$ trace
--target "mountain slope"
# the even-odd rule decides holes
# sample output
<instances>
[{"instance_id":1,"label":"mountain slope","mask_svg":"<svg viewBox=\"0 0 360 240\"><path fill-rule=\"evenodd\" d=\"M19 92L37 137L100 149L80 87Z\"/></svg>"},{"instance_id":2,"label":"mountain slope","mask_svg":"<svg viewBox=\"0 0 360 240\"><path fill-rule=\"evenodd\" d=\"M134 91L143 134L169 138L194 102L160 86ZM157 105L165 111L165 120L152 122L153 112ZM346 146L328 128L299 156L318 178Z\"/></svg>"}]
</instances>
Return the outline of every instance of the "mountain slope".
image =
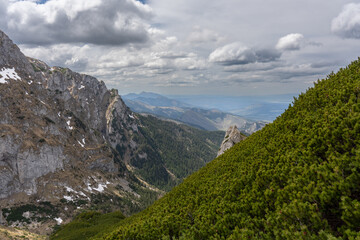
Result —
<instances>
[{"instance_id":1,"label":"mountain slope","mask_svg":"<svg viewBox=\"0 0 360 240\"><path fill-rule=\"evenodd\" d=\"M263 121L254 121L232 114L213 109L211 110L195 107L177 100L171 99L158 94L144 92L139 94L129 94L123 96L124 102L134 111L140 113L150 113L165 118L176 120L198 128L212 131L217 130L221 130L226 131L230 126L235 125L243 132L250 134L262 128L267 122Z\"/></svg>"},{"instance_id":2,"label":"mountain slope","mask_svg":"<svg viewBox=\"0 0 360 240\"><path fill-rule=\"evenodd\" d=\"M143 212L122 221L121 226L103 238L108 239L245 239L249 238L272 239L334 239L338 237L353 239L360 237L360 85L360 59L336 74L332 74L326 79L318 82L304 94L301 94L287 110L271 124L237 144L222 155L188 178L184 182Z\"/></svg>"},{"instance_id":3,"label":"mountain slope","mask_svg":"<svg viewBox=\"0 0 360 240\"><path fill-rule=\"evenodd\" d=\"M43 229L48 232L54 224L61 224L85 209L99 210L105 212L120 210L127 216L144 208L181 180L186 175L173 174L170 164L175 162L189 173L193 172L216 156L217 142L221 140L223 134L218 132L210 133L185 126L145 117L134 114L124 103L116 90L108 90L103 82L84 74L77 73L65 68L47 66L44 62L24 56L19 49L5 34L0 31L0 207L0 224L8 224L14 226L28 226L32 229ZM180 146L169 155L164 154L169 147L152 136L157 131L172 133L169 129L173 129L175 133L186 132L171 138L171 143ZM201 146L197 156L184 157L184 162L180 162L182 154L186 155L190 149L189 143ZM197 164L185 166L189 161Z\"/></svg>"}]
</instances>

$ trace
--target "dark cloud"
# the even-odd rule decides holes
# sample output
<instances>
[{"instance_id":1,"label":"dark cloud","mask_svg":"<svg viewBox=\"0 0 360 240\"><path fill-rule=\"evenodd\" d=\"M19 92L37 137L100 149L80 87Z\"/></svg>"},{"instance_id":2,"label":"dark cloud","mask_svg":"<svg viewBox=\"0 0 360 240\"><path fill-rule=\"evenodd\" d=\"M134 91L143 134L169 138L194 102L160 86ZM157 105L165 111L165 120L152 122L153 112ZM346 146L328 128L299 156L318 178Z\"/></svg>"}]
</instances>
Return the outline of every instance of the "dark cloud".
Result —
<instances>
[{"instance_id":1,"label":"dark cloud","mask_svg":"<svg viewBox=\"0 0 360 240\"><path fill-rule=\"evenodd\" d=\"M258 63L259 62L270 62L278 60L281 56L281 52L278 51L274 49L261 49L259 50L255 50L255 55Z\"/></svg>"},{"instance_id":2,"label":"dark cloud","mask_svg":"<svg viewBox=\"0 0 360 240\"><path fill-rule=\"evenodd\" d=\"M8 23L5 27L10 36L18 43L38 45L62 43L88 43L100 45L124 45L130 43L144 43L149 40L148 25L144 22L151 17L151 12L147 7L140 3L123 0L102 0L96 5L88 7L81 8L81 6L70 11L67 8L72 5L71 1L67 6L59 4L60 1L49 1L41 5L24 1L14 3L8 7L8 12L4 17ZM86 0L83 5L87 6Z\"/></svg>"}]
</instances>

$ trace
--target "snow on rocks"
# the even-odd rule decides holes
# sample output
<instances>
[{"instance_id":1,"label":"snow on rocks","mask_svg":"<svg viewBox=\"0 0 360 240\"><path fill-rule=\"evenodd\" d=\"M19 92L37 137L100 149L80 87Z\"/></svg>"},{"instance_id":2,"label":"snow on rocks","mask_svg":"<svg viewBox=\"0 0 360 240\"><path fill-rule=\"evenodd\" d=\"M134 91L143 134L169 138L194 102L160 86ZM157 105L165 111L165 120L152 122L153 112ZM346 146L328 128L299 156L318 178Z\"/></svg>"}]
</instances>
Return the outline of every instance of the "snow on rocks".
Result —
<instances>
[{"instance_id":1,"label":"snow on rocks","mask_svg":"<svg viewBox=\"0 0 360 240\"><path fill-rule=\"evenodd\" d=\"M58 218L54 218L54 219L57 223L59 226L63 221L60 217Z\"/></svg>"},{"instance_id":2,"label":"snow on rocks","mask_svg":"<svg viewBox=\"0 0 360 240\"><path fill-rule=\"evenodd\" d=\"M68 126L69 131L70 130L73 130L73 127L71 125L71 118L70 116L66 122Z\"/></svg>"},{"instance_id":3,"label":"snow on rocks","mask_svg":"<svg viewBox=\"0 0 360 240\"><path fill-rule=\"evenodd\" d=\"M80 146L84 148L86 146L84 144L79 141L76 142L78 142Z\"/></svg>"},{"instance_id":4,"label":"snow on rocks","mask_svg":"<svg viewBox=\"0 0 360 240\"><path fill-rule=\"evenodd\" d=\"M11 79L17 80L21 80L21 79L18 75L15 70L15 68L5 68L5 67L0 69L0 75L1 75L0 79L0 83L6 83L6 80Z\"/></svg>"},{"instance_id":5,"label":"snow on rocks","mask_svg":"<svg viewBox=\"0 0 360 240\"><path fill-rule=\"evenodd\" d=\"M73 201L74 199L70 196L64 196L62 197L68 201Z\"/></svg>"}]
</instances>

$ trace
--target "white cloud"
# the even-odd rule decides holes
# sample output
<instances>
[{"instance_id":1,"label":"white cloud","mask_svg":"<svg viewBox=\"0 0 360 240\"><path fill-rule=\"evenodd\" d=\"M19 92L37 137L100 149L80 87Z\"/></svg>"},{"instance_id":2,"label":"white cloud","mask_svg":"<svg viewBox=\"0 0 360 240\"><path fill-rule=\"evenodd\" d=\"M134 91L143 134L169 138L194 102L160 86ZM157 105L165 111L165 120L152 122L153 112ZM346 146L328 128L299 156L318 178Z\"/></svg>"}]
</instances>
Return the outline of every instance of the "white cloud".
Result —
<instances>
[{"instance_id":1,"label":"white cloud","mask_svg":"<svg viewBox=\"0 0 360 240\"><path fill-rule=\"evenodd\" d=\"M209 56L209 61L212 62L220 63L226 65L246 64L251 62L255 62L256 61L256 57L253 51L252 50L241 43L237 42L235 42L216 49L216 50L212 52Z\"/></svg>"},{"instance_id":2,"label":"white cloud","mask_svg":"<svg viewBox=\"0 0 360 240\"><path fill-rule=\"evenodd\" d=\"M206 28L202 28L199 26L195 26L189 36L187 40L192 43L196 43L213 42L217 42L223 39L223 37L222 37L216 32Z\"/></svg>"},{"instance_id":3,"label":"white cloud","mask_svg":"<svg viewBox=\"0 0 360 240\"><path fill-rule=\"evenodd\" d=\"M267 49L256 49L250 48L238 42L235 42L222 47L218 48L209 55L209 61L221 64L226 66L235 65L239 65L252 63L259 62L268 62L277 60L281 55L281 53L271 48Z\"/></svg>"},{"instance_id":4,"label":"white cloud","mask_svg":"<svg viewBox=\"0 0 360 240\"><path fill-rule=\"evenodd\" d=\"M336 34L342 37L347 38L360 38L360 3L351 3L344 6L341 12L337 17L332 20L331 27L331 31Z\"/></svg>"},{"instance_id":5,"label":"white cloud","mask_svg":"<svg viewBox=\"0 0 360 240\"><path fill-rule=\"evenodd\" d=\"M301 44L302 45L304 40L304 36L302 34L298 33L291 33L279 39L276 45L276 49L285 51L298 50L301 48Z\"/></svg>"}]
</instances>

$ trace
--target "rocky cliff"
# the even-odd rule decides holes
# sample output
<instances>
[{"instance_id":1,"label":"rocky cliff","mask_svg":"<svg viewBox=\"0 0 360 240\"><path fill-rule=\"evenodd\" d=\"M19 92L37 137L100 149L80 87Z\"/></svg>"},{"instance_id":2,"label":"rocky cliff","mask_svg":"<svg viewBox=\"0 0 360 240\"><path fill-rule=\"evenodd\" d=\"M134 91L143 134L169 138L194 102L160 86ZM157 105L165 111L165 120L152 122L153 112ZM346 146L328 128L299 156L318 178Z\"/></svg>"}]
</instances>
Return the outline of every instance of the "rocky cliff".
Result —
<instances>
[{"instance_id":1,"label":"rocky cliff","mask_svg":"<svg viewBox=\"0 0 360 240\"><path fill-rule=\"evenodd\" d=\"M223 141L218 152L217 156L218 156L222 155L225 151L232 147L237 143L247 138L246 137L246 136L239 131L236 125L232 126L230 126L228 130L227 130Z\"/></svg>"},{"instance_id":2,"label":"rocky cliff","mask_svg":"<svg viewBox=\"0 0 360 240\"><path fill-rule=\"evenodd\" d=\"M132 156L145 154L137 148L137 143L131 139L136 132L140 139L142 134L138 133L136 116L127 108L115 90L109 91L104 84L93 77L73 72L68 69L57 67L49 67L43 62L25 57L18 48L4 33L0 31L0 187L0 201L5 218L9 219L16 210L16 206L26 203L39 203L62 204L71 203L76 205L75 209L80 208L102 195L106 196L106 200L100 198L95 201L108 201L119 205L125 213L131 212L129 204L119 203L125 200L133 203L133 208L140 207L140 191L148 191L157 194L162 192L154 187L150 189L151 183L141 184L141 176L136 176L127 164ZM56 218L59 223L73 215L71 207L64 206L66 210L57 211L52 221ZM138 184L139 192L128 186ZM30 213L22 217L33 220ZM121 153L115 149L123 149Z\"/></svg>"},{"instance_id":3,"label":"rocky cliff","mask_svg":"<svg viewBox=\"0 0 360 240\"><path fill-rule=\"evenodd\" d=\"M171 123L165 124L136 115L126 106L116 90L108 90L104 83L90 76L74 72L67 68L51 67L41 61L24 56L16 45L11 41L7 35L0 31L0 211L0 222L13 226L27 225L28 228L43 233L51 231L51 226L65 222L84 209L100 210L104 212L120 209L125 215L129 215L146 207L183 178L182 172L191 173L215 157L219 133L203 133ZM162 142L157 142L156 138L163 137L160 133L165 132L171 137L171 150ZM186 161L194 162L196 167L185 166L175 162L182 158L181 153L186 157ZM189 152L194 148L187 146L187 142L201 147L196 156ZM181 173L177 173L179 164L184 168Z\"/></svg>"}]
</instances>

